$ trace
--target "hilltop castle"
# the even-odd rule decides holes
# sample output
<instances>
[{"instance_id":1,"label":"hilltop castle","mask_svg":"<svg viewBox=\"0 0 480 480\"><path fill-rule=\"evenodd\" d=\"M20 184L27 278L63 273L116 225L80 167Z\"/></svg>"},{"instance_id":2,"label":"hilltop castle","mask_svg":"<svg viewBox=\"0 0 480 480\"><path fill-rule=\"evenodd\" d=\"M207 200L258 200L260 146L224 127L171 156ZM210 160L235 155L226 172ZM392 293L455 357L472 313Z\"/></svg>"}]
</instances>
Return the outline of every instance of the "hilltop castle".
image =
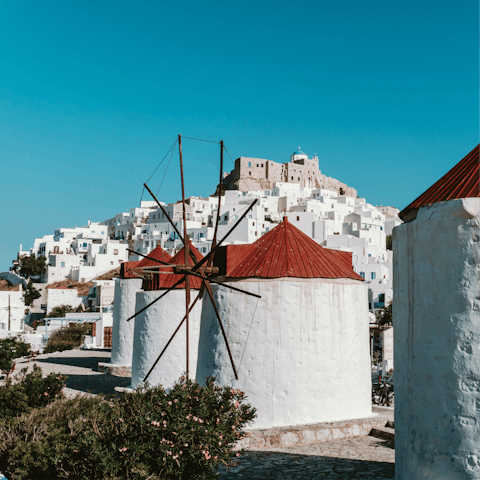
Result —
<instances>
[{"instance_id":1,"label":"hilltop castle","mask_svg":"<svg viewBox=\"0 0 480 480\"><path fill-rule=\"evenodd\" d=\"M242 157L236 159L234 169L228 174L224 174L224 184L226 189L246 191L272 189L275 182L281 182L296 183L303 187L315 189L326 189L338 192L340 196L345 195L356 198L358 191L335 179L321 174L318 157L314 154L313 158L309 159L307 155L299 149L290 156L290 161L284 164L265 159Z\"/></svg>"}]
</instances>

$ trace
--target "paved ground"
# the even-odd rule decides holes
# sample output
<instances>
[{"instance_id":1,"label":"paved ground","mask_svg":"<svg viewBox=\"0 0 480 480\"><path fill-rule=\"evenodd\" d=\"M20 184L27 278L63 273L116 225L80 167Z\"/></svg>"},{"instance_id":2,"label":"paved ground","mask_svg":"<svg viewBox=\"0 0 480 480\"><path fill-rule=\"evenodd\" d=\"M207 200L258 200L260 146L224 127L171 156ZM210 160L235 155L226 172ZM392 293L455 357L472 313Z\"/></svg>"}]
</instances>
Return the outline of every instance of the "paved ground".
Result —
<instances>
[{"instance_id":1,"label":"paved ground","mask_svg":"<svg viewBox=\"0 0 480 480\"><path fill-rule=\"evenodd\" d=\"M392 444L387 441L368 436L313 444L261 450L249 451L239 459L238 465L228 472L223 470L220 478L232 480L246 479L250 480L265 479L305 479L351 480L355 479L374 480L381 480L394 479L394 449Z\"/></svg>"},{"instance_id":2,"label":"paved ground","mask_svg":"<svg viewBox=\"0 0 480 480\"><path fill-rule=\"evenodd\" d=\"M44 376L53 373L61 373L67 375L66 386L65 392L68 396L78 394L78 392L84 392L114 394L114 388L117 386L128 387L131 382L130 378L115 377L101 373L96 371L98 362L109 362L111 354L109 350L72 350L74 351L58 352L51 354L44 354L37 357L34 362L29 363L25 360L16 363L15 373L26 367L32 369L34 363L41 368Z\"/></svg>"},{"instance_id":3,"label":"paved ground","mask_svg":"<svg viewBox=\"0 0 480 480\"><path fill-rule=\"evenodd\" d=\"M271 479L306 479L351 480L355 479L374 480L394 479L394 446L389 442L371 437L356 437L358 438L296 446L276 447L272 449L250 450L239 458L237 466L228 471L222 470L220 478L235 480L246 479L250 480ZM35 362L42 370L44 375L54 372L68 375L66 394L73 395L84 392L113 394L116 386L130 386L130 378L116 377L104 374L96 371L98 362L108 362L110 358L110 351L102 350L76 350L38 356ZM28 363L24 362L17 363L15 373L24 367L33 368L33 362ZM394 412L390 410L392 417Z\"/></svg>"}]
</instances>

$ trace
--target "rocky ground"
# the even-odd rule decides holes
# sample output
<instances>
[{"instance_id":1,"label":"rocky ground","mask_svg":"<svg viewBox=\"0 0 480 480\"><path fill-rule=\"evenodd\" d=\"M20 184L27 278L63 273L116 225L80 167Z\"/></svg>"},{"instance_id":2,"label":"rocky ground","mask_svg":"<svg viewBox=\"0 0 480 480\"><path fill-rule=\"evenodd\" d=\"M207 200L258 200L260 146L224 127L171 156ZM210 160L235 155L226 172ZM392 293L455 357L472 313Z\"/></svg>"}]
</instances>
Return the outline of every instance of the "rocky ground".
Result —
<instances>
[{"instance_id":1,"label":"rocky ground","mask_svg":"<svg viewBox=\"0 0 480 480\"><path fill-rule=\"evenodd\" d=\"M251 449L239 458L237 464L233 469L221 471L221 479L246 479L250 480L263 479L322 479L351 480L356 479L379 480L394 479L395 453L393 443L388 441L368 436L317 443L258 449ZM68 375L65 392L68 396L88 393L99 393L114 394L116 386L125 387L130 386L130 378L116 377L96 371L98 362L109 362L110 350L76 350L72 351L40 355L35 362L24 360L17 362L15 372L26 367L32 369L34 363L41 367L44 375L54 372Z\"/></svg>"}]
</instances>

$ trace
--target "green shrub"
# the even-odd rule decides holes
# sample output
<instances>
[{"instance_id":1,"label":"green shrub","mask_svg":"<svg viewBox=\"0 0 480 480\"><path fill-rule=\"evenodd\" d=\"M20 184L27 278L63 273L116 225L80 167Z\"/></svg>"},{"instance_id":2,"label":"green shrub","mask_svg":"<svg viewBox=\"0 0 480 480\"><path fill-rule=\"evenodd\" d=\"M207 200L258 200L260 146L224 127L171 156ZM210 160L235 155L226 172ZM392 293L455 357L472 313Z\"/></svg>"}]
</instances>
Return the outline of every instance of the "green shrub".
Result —
<instances>
[{"instance_id":1,"label":"green shrub","mask_svg":"<svg viewBox=\"0 0 480 480\"><path fill-rule=\"evenodd\" d=\"M14 417L29 412L34 408L46 406L62 395L62 389L65 384L65 376L58 374L51 374L44 378L42 376L42 369L34 364L33 369L29 374L27 368L22 369L20 373L16 375L14 381L10 378L6 380L5 385L0 387L0 418Z\"/></svg>"},{"instance_id":2,"label":"green shrub","mask_svg":"<svg viewBox=\"0 0 480 480\"><path fill-rule=\"evenodd\" d=\"M21 480L31 478L120 479L205 479L217 477L216 469L220 464L229 465L234 454L232 446L245 435L244 428L255 416L255 409L244 402L245 398L242 392L226 387L217 387L210 379L205 387L182 377L168 393L161 387L150 389L139 389L133 394L124 393L117 399L110 401L91 400L88 408L84 408L87 400L83 398L74 399L80 404L75 409L74 404L64 401L55 402L46 408L44 413L20 417L8 425L10 434L0 434L0 468L10 480ZM38 424L39 432L36 437L32 429L33 422ZM0 424L0 432L7 427Z\"/></svg>"},{"instance_id":3,"label":"green shrub","mask_svg":"<svg viewBox=\"0 0 480 480\"><path fill-rule=\"evenodd\" d=\"M72 441L77 432L83 428L83 421L87 416L104 399L96 397L92 398L83 396L72 399L59 399L46 407L33 410L29 413L13 419L0 419L0 470L10 480L50 479L65 478L64 472L62 472L62 460L71 456L73 452Z\"/></svg>"},{"instance_id":4,"label":"green shrub","mask_svg":"<svg viewBox=\"0 0 480 480\"><path fill-rule=\"evenodd\" d=\"M91 327L89 325L72 323L67 326L61 328L52 332L44 349L44 353L53 353L51 352L70 350L78 348L84 343L85 336Z\"/></svg>"},{"instance_id":5,"label":"green shrub","mask_svg":"<svg viewBox=\"0 0 480 480\"><path fill-rule=\"evenodd\" d=\"M13 360L20 357L29 355L30 351L30 345L14 337L7 337L9 338L0 339L0 370L4 372L9 372L14 364Z\"/></svg>"}]
</instances>

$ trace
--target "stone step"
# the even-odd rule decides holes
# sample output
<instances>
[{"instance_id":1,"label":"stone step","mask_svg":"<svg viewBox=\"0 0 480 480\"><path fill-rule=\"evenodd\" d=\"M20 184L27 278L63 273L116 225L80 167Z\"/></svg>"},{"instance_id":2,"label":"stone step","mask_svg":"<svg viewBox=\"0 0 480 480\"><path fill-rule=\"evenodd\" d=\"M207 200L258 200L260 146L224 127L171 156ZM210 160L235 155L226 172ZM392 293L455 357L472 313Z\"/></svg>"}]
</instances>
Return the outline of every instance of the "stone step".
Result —
<instances>
[{"instance_id":1,"label":"stone step","mask_svg":"<svg viewBox=\"0 0 480 480\"><path fill-rule=\"evenodd\" d=\"M387 440L394 441L395 433L395 432L394 428L389 428L391 427L383 426L385 427L380 427L372 428L369 434L369 435L377 438L381 438Z\"/></svg>"},{"instance_id":2,"label":"stone step","mask_svg":"<svg viewBox=\"0 0 480 480\"><path fill-rule=\"evenodd\" d=\"M369 435L373 429L383 429L390 417L386 415L379 414L366 418L306 425L273 428L269 429L257 429L247 430L247 436L237 443L235 449L245 448L250 449L280 446L307 444L337 440Z\"/></svg>"}]
</instances>

